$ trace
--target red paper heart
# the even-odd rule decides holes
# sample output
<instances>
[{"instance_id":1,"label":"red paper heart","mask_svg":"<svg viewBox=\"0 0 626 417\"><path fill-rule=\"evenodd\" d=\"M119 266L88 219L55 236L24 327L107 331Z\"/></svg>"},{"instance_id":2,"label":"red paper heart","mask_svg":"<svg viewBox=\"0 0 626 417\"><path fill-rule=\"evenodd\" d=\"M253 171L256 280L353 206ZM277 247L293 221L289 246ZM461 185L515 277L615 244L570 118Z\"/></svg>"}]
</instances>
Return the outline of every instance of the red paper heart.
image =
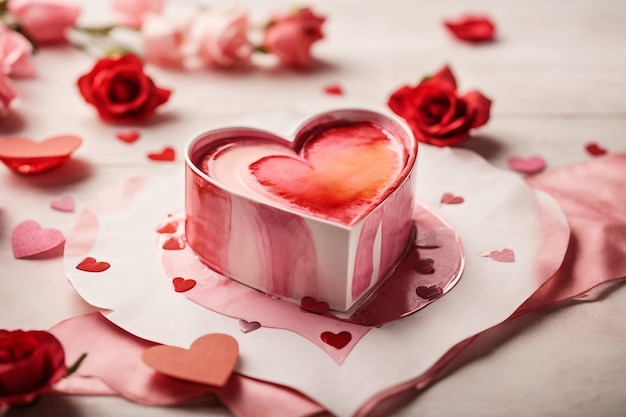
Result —
<instances>
[{"instance_id":1,"label":"red paper heart","mask_svg":"<svg viewBox=\"0 0 626 417\"><path fill-rule=\"evenodd\" d=\"M162 248L166 250L181 250L185 248L186 246L185 242L183 239L175 237L170 237L163 243Z\"/></svg>"},{"instance_id":2,"label":"red paper heart","mask_svg":"<svg viewBox=\"0 0 626 417\"><path fill-rule=\"evenodd\" d=\"M116 137L122 141L128 143L132 143L136 141L140 138L141 134L138 130L134 129L131 130L118 132L116 133Z\"/></svg>"},{"instance_id":3,"label":"red paper heart","mask_svg":"<svg viewBox=\"0 0 626 417\"><path fill-rule=\"evenodd\" d=\"M25 221L20 223L13 229L12 236L12 245L13 253L15 258L25 258L45 253L62 245L65 241L63 234L58 230L51 228L44 229L35 221Z\"/></svg>"},{"instance_id":4,"label":"red paper heart","mask_svg":"<svg viewBox=\"0 0 626 417\"><path fill-rule=\"evenodd\" d=\"M152 152L147 154L147 157L152 160L157 161L174 161L175 159L175 149L171 147L167 147L162 150L163 151L157 152Z\"/></svg>"},{"instance_id":5,"label":"red paper heart","mask_svg":"<svg viewBox=\"0 0 626 417\"><path fill-rule=\"evenodd\" d=\"M157 229L157 233L168 234L174 233L177 231L178 227L178 222L168 222Z\"/></svg>"},{"instance_id":6,"label":"red paper heart","mask_svg":"<svg viewBox=\"0 0 626 417\"><path fill-rule=\"evenodd\" d=\"M239 353L237 340L227 334L209 334L196 339L188 350L179 347L162 345L152 347L143 352L143 359L144 363L161 374L187 381L218 387L223 387L229 379L234 369Z\"/></svg>"},{"instance_id":7,"label":"red paper heart","mask_svg":"<svg viewBox=\"0 0 626 417\"><path fill-rule=\"evenodd\" d=\"M65 196L57 200L52 201L50 204L51 208L52 208L59 211L66 212L73 212L74 210L74 200L71 198L73 197Z\"/></svg>"},{"instance_id":8,"label":"red paper heart","mask_svg":"<svg viewBox=\"0 0 626 417\"><path fill-rule=\"evenodd\" d=\"M261 325L258 321L253 321L249 322L243 319L239 319L237 323L237 325L241 332L246 333L248 333L258 329L262 326Z\"/></svg>"},{"instance_id":9,"label":"red paper heart","mask_svg":"<svg viewBox=\"0 0 626 417\"><path fill-rule=\"evenodd\" d=\"M342 349L351 341L352 337L350 333L346 331L343 331L337 334L329 331L325 331L320 336L322 341L327 344L337 349Z\"/></svg>"},{"instance_id":10,"label":"red paper heart","mask_svg":"<svg viewBox=\"0 0 626 417\"><path fill-rule=\"evenodd\" d=\"M432 274L435 272L434 264L434 260L430 258L424 258L426 259L421 259L415 263L415 269L418 273L427 275Z\"/></svg>"},{"instance_id":11,"label":"red paper heart","mask_svg":"<svg viewBox=\"0 0 626 417\"><path fill-rule=\"evenodd\" d=\"M108 262L101 261L97 261L94 257L87 257L77 265L76 268L77 269L88 272L92 272L96 273L105 271L105 270L109 269L110 265Z\"/></svg>"},{"instance_id":12,"label":"red paper heart","mask_svg":"<svg viewBox=\"0 0 626 417\"><path fill-rule=\"evenodd\" d=\"M460 204L464 202L464 198L460 196L457 196L451 193L444 193L441 198L440 202L443 204L448 204L452 205L456 204Z\"/></svg>"},{"instance_id":13,"label":"red paper heart","mask_svg":"<svg viewBox=\"0 0 626 417\"><path fill-rule=\"evenodd\" d=\"M304 310L312 313L319 314L324 314L329 311L329 303L321 301L319 302L311 297L302 297L300 308Z\"/></svg>"},{"instance_id":14,"label":"red paper heart","mask_svg":"<svg viewBox=\"0 0 626 417\"><path fill-rule=\"evenodd\" d=\"M513 250L509 248L505 248L501 250L496 250L489 252L487 256L492 259L498 262L507 263L511 263L515 262L515 255Z\"/></svg>"},{"instance_id":15,"label":"red paper heart","mask_svg":"<svg viewBox=\"0 0 626 417\"><path fill-rule=\"evenodd\" d=\"M172 282L174 286L175 291L178 292L185 292L191 289L196 286L196 281L192 279L185 279L181 277L175 277Z\"/></svg>"},{"instance_id":16,"label":"red paper heart","mask_svg":"<svg viewBox=\"0 0 626 417\"><path fill-rule=\"evenodd\" d=\"M339 84L329 84L324 87L324 92L329 95L343 95L343 90Z\"/></svg>"},{"instance_id":17,"label":"red paper heart","mask_svg":"<svg viewBox=\"0 0 626 417\"><path fill-rule=\"evenodd\" d=\"M0 160L12 170L21 174L34 174L43 172L57 167L67 160L74 151L81 145L82 141L81 137L70 135L63 135L50 138L40 142L36 142L30 139L22 137L10 137L0 140Z\"/></svg>"},{"instance_id":18,"label":"red paper heart","mask_svg":"<svg viewBox=\"0 0 626 417\"><path fill-rule=\"evenodd\" d=\"M585 147L586 150L590 155L595 156L600 156L604 155L608 153L608 151L596 143L591 142L593 143L588 143Z\"/></svg>"},{"instance_id":19,"label":"red paper heart","mask_svg":"<svg viewBox=\"0 0 626 417\"><path fill-rule=\"evenodd\" d=\"M421 298L429 300L434 300L442 296L443 292L442 288L436 285L432 285L430 286L418 286L416 289L416 294Z\"/></svg>"},{"instance_id":20,"label":"red paper heart","mask_svg":"<svg viewBox=\"0 0 626 417\"><path fill-rule=\"evenodd\" d=\"M518 172L528 174L535 174L540 172L544 170L546 166L545 160L539 156L533 156L528 158L524 158L513 156L509 158L508 157L507 162L510 168Z\"/></svg>"}]
</instances>

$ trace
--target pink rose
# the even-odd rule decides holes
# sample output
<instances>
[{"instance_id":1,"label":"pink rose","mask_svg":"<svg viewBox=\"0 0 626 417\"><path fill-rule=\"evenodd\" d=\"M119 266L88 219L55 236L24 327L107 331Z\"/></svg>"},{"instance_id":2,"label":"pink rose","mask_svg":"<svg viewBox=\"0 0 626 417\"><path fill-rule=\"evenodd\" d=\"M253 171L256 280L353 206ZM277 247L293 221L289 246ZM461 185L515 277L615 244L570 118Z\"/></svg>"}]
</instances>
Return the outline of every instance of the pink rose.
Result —
<instances>
[{"instance_id":1,"label":"pink rose","mask_svg":"<svg viewBox=\"0 0 626 417\"><path fill-rule=\"evenodd\" d=\"M208 10L201 13L195 18L189 32L189 47L190 53L198 57L204 64L222 67L246 66L250 63L250 59L253 48L248 38L248 17L245 11L230 9L228 10Z\"/></svg>"},{"instance_id":2,"label":"pink rose","mask_svg":"<svg viewBox=\"0 0 626 417\"><path fill-rule=\"evenodd\" d=\"M2 68L2 73L15 76L31 76L35 75L36 71L30 60L32 51L32 46L23 35L10 29L5 25L0 22L0 64Z\"/></svg>"},{"instance_id":3,"label":"pink rose","mask_svg":"<svg viewBox=\"0 0 626 417\"><path fill-rule=\"evenodd\" d=\"M310 50L313 44L324 37L321 28L326 18L314 14L310 8L304 8L288 14L276 15L270 22L265 32L262 47L266 49L269 53L275 54L283 65L297 67L306 67L312 65L312 58Z\"/></svg>"},{"instance_id":4,"label":"pink rose","mask_svg":"<svg viewBox=\"0 0 626 417\"><path fill-rule=\"evenodd\" d=\"M158 14L148 13L145 17L141 29L141 34L143 42L144 56L146 61L154 64L173 67L182 66L184 62L184 54L182 50L182 46L185 36L184 26Z\"/></svg>"},{"instance_id":5,"label":"pink rose","mask_svg":"<svg viewBox=\"0 0 626 417\"><path fill-rule=\"evenodd\" d=\"M50 44L66 42L65 33L65 29L73 27L80 13L80 7L74 4L49 0L12 0L8 2L8 10L12 14L28 36L37 44Z\"/></svg>"},{"instance_id":6,"label":"pink rose","mask_svg":"<svg viewBox=\"0 0 626 417\"><path fill-rule=\"evenodd\" d=\"M0 116L5 117L8 113L10 104L15 97L17 96L17 92L8 76L5 74L0 72Z\"/></svg>"},{"instance_id":7,"label":"pink rose","mask_svg":"<svg viewBox=\"0 0 626 417\"><path fill-rule=\"evenodd\" d=\"M113 0L112 3L113 9L117 16L119 24L128 27L141 27L146 16L150 13L161 14L163 7L164 0Z\"/></svg>"}]
</instances>

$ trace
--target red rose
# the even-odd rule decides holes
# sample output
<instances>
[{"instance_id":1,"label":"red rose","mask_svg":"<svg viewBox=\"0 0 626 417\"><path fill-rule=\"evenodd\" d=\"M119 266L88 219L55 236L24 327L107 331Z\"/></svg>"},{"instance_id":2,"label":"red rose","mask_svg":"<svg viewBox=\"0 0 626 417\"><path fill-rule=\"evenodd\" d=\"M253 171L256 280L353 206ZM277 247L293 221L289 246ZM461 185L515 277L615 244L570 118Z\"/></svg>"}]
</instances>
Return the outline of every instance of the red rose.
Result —
<instances>
[{"instance_id":1,"label":"red rose","mask_svg":"<svg viewBox=\"0 0 626 417\"><path fill-rule=\"evenodd\" d=\"M24 331L18 330L14 331L0 330L0 406L7 405L19 405L31 402L39 395L49 390L51 386L67 374L64 351L59 341L50 333L43 331Z\"/></svg>"},{"instance_id":2,"label":"red rose","mask_svg":"<svg viewBox=\"0 0 626 417\"><path fill-rule=\"evenodd\" d=\"M458 144L469 137L471 129L485 125L489 119L491 104L490 100L477 91L472 91L462 96L457 95L455 78L450 69L446 66L433 76L424 80L414 87L406 86L401 87L389 97L388 104L391 110L406 120L419 141L438 146L446 146Z\"/></svg>"},{"instance_id":3,"label":"red rose","mask_svg":"<svg viewBox=\"0 0 626 417\"><path fill-rule=\"evenodd\" d=\"M472 15L467 15L455 20L446 20L444 24L456 38L470 42L483 42L493 40L495 33L495 24L488 18L484 16Z\"/></svg>"},{"instance_id":4,"label":"red rose","mask_svg":"<svg viewBox=\"0 0 626 417\"><path fill-rule=\"evenodd\" d=\"M78 79L78 87L85 101L94 106L103 120L111 122L139 122L147 119L154 114L156 108L167 101L170 97L171 91L156 86L150 77L143 73L143 62L136 56L132 54L127 54L122 56L105 58L98 61L89 73L82 76Z\"/></svg>"},{"instance_id":5,"label":"red rose","mask_svg":"<svg viewBox=\"0 0 626 417\"><path fill-rule=\"evenodd\" d=\"M314 14L310 8L303 8L291 13L276 15L270 22L265 32L262 45L268 52L276 55L281 63L286 66L305 68L311 65L313 61L310 50L313 44L324 37L321 28L326 18Z\"/></svg>"}]
</instances>

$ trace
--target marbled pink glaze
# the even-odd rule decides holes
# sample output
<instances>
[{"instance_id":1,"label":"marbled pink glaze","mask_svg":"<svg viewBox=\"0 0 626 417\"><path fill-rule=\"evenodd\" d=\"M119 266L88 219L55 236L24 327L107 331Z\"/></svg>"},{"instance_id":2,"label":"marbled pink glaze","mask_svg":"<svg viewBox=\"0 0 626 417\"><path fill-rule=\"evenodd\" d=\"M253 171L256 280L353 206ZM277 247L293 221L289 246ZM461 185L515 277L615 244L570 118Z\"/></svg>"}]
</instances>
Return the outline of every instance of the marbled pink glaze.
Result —
<instances>
[{"instance_id":1,"label":"marbled pink glaze","mask_svg":"<svg viewBox=\"0 0 626 417\"><path fill-rule=\"evenodd\" d=\"M417 151L416 142L409 130L395 120L374 112L358 110L343 110L324 114L306 122L298 132L292 142L267 132L246 128L221 129L198 136L187 148L186 229L188 243L201 260L215 270L261 291L297 302L305 296L328 302L332 309L346 311L383 278L398 261L408 244L411 233L412 182L410 176L414 167ZM387 161L384 169L390 177L377 182L377 186L365 191L370 201L347 199L355 205L338 208L342 216L325 215L320 211L296 205L290 195L275 195L273 185L282 182L280 175L268 182L274 172L281 173L281 158L290 158L289 164L306 164L311 154L331 152L316 159L325 166L335 167L338 154L341 163L349 159L351 151L338 151L343 146L332 142L333 137L342 138L357 155L365 155L365 160L354 160L357 167L370 165L380 154ZM366 175L349 186L368 185ZM254 169L261 160L271 162L268 168ZM318 138L324 138L325 145L319 149L314 146ZM367 154L371 142L376 147L374 153ZM325 179L332 176L333 170L321 174ZM366 133L360 136L360 126L366 126ZM289 192L297 186L297 182L287 187ZM299 180L308 181L304 174Z\"/></svg>"}]
</instances>

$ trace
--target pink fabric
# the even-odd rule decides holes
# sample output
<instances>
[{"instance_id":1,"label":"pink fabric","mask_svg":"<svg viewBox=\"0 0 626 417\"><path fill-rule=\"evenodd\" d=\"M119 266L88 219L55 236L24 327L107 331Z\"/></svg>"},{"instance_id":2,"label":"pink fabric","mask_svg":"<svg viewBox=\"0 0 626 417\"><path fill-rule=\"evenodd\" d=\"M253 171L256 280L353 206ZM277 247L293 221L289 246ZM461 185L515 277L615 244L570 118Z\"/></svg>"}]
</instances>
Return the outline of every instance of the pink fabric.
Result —
<instances>
[{"instance_id":1,"label":"pink fabric","mask_svg":"<svg viewBox=\"0 0 626 417\"><path fill-rule=\"evenodd\" d=\"M623 191L626 187L626 154L596 158L587 162L547 172L528 179L532 186L550 193L562 207L570 223L572 236L569 249L562 268L517 310L511 318L563 301L578 298L604 283L626 279L626 196ZM116 392L131 400L156 405L180 403L196 396L208 395L210 391L182 382L157 378L139 359L141 351L152 344L137 338L115 327L96 313L61 322L51 330L63 343L68 357L76 357L86 350L90 355L79 371L79 375L98 377ZM324 412L322 407L293 390L235 375L229 384L217 395L237 417L276 416L308 416ZM363 405L357 416L366 416L374 412L381 416L401 398L413 395L439 378L449 365L480 335L476 335L460 343L451 349L424 374L379 394ZM63 391L73 393L84 392L74 379L74 385ZM93 392L104 391L97 384ZM494 329L508 325L504 322Z\"/></svg>"}]
</instances>

